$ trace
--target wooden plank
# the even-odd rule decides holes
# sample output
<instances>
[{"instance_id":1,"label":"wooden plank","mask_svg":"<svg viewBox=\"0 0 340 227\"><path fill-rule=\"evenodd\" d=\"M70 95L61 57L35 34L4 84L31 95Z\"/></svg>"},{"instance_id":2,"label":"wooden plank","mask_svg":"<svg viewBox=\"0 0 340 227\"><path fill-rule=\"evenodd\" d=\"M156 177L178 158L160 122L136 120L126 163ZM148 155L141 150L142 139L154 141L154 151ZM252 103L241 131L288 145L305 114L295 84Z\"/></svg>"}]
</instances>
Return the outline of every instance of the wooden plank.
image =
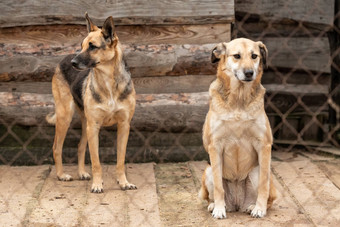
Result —
<instances>
[{"instance_id":1,"label":"wooden plank","mask_svg":"<svg viewBox=\"0 0 340 227\"><path fill-rule=\"evenodd\" d=\"M122 43L127 44L143 45L152 44L198 44L215 43L230 40L230 24L206 24L202 25L154 25L150 26L144 25L140 25L116 26L116 31L119 38ZM46 26L33 26L6 28L1 28L0 31L1 36L0 41L4 48L1 52L11 55L5 50L12 48L17 52L21 49L22 53L26 47L28 53L32 49L42 49L51 48L51 49L60 47L79 48L81 42L87 35L87 31L86 26L78 25L50 25Z\"/></svg>"},{"instance_id":2,"label":"wooden plank","mask_svg":"<svg viewBox=\"0 0 340 227\"><path fill-rule=\"evenodd\" d=\"M201 131L204 119L208 109L208 96L207 92L198 93L162 94L155 95L149 94L141 95L137 95L137 100L136 111L132 121L132 127L139 130L154 131L168 131L177 132L186 129L187 132L194 132ZM44 119L48 113L54 111L54 104L52 94L44 94L22 93L12 92L14 93L0 92L0 111L1 121L10 122L14 121L18 124L29 125L47 125ZM77 124L79 125L79 119Z\"/></svg>"},{"instance_id":3,"label":"wooden plank","mask_svg":"<svg viewBox=\"0 0 340 227\"><path fill-rule=\"evenodd\" d=\"M153 45L134 45L124 45L125 58L133 77L150 76L175 75L192 75L196 74L203 75L214 75L216 72L216 64L211 64L210 59L211 51L216 44L192 45L169 45L165 44ZM291 69L309 74L330 73L330 56L329 46L327 38L276 38L270 37L262 40L266 45L269 51L269 67L274 71ZM4 48L3 57L0 58L0 81L22 81L26 80L41 81L50 81L56 66L61 59L67 54L75 52L80 46L60 46L56 47L48 46L44 47L34 46L23 46L12 45Z\"/></svg>"},{"instance_id":4,"label":"wooden plank","mask_svg":"<svg viewBox=\"0 0 340 227\"><path fill-rule=\"evenodd\" d=\"M234 17L234 1L230 0L223 1L215 0L208 0L202 1L198 0L182 1L176 1L166 0L162 1L154 0L143 1L129 0L110 1L100 2L92 0L84 2L80 0L76 0L72 1L68 0L54 1L48 3L42 0L25 0L20 2L13 1L11 2L1 2L0 7L2 10L0 17L0 27L8 27L34 25L61 24L85 24L84 13L87 11L96 24L101 25L108 16L113 16L115 23L119 25L125 24L180 24L213 23L228 23L233 21Z\"/></svg>"},{"instance_id":5,"label":"wooden plank","mask_svg":"<svg viewBox=\"0 0 340 227\"><path fill-rule=\"evenodd\" d=\"M323 162L315 162L315 163L325 174L333 183L339 190L340 188L340 170L339 165L340 167L340 162L337 160L333 160L335 161ZM338 155L340 153L339 149L338 151Z\"/></svg>"},{"instance_id":6,"label":"wooden plank","mask_svg":"<svg viewBox=\"0 0 340 227\"><path fill-rule=\"evenodd\" d=\"M128 181L138 186L138 190L128 190L126 193L130 201L132 201L127 203L128 211L129 222L127 226L135 227L144 226L162 226L159 213L158 199L156 186L156 182L154 170L155 163L144 163L142 164L127 164L126 169Z\"/></svg>"},{"instance_id":7,"label":"wooden plank","mask_svg":"<svg viewBox=\"0 0 340 227\"><path fill-rule=\"evenodd\" d=\"M180 93L158 94L141 94L137 95L137 102L135 114L132 123L132 127L144 131L166 131L179 132L185 130L188 132L197 132L201 131L208 108L208 103L209 97L208 92L201 92L197 93ZM307 114L312 114L316 111L320 112L325 110L328 107L324 105L327 100L327 95L323 93L326 89L323 87L307 85L293 86L276 86L272 85L268 86L266 98L266 109L267 113L274 113L281 114L293 107L290 113L297 112L307 112ZM0 92L0 115L5 122L10 122L14 121L18 124L29 125L38 125L36 124L46 125L45 120L45 116L54 109L54 104L52 94L39 94L19 92ZM299 104L298 98L302 99L303 105ZM309 109L305 109L304 104L308 108ZM316 91L311 94L310 91Z\"/></svg>"},{"instance_id":8,"label":"wooden plank","mask_svg":"<svg viewBox=\"0 0 340 227\"><path fill-rule=\"evenodd\" d=\"M258 15L262 18L266 20L291 20L311 23L320 24L331 27L333 26L334 10L334 0L321 1L317 0L308 1L307 5L305 1L291 1L279 0L275 1L267 0L259 0L255 1L247 0L235 0L235 9L236 13L241 13Z\"/></svg>"},{"instance_id":9,"label":"wooden plank","mask_svg":"<svg viewBox=\"0 0 340 227\"><path fill-rule=\"evenodd\" d=\"M218 221L209 219L210 214L207 210L201 208L201 202L198 198L193 176L189 168L188 163L168 163L164 164L159 164L155 166L156 185L160 201L159 200L160 217L164 226L208 226L210 225L215 227Z\"/></svg>"},{"instance_id":10,"label":"wooden plank","mask_svg":"<svg viewBox=\"0 0 340 227\"><path fill-rule=\"evenodd\" d=\"M337 215L340 211L340 205L338 201L340 200L340 191L324 174L316 165L309 160L302 160L304 161L281 162L274 161L272 164L274 172L277 178L281 179L288 188L300 206L302 207L305 214L311 220L315 226L338 226L340 223Z\"/></svg>"},{"instance_id":11,"label":"wooden plank","mask_svg":"<svg viewBox=\"0 0 340 227\"><path fill-rule=\"evenodd\" d=\"M215 75L186 75L184 76L179 76L163 77L165 76L144 77L132 78L134 85L137 94L148 94L171 93L188 93L208 91L211 83L216 77ZM288 88L287 93L295 92L300 93L300 85L304 84L305 91L301 91L305 93L307 92L327 94L326 86L327 86L330 78L330 74L321 74L311 75L304 73L285 73L268 71L263 74L262 82L266 88L272 90L273 92L277 85L280 93L284 88ZM44 94L51 94L51 82L34 82L26 81L22 82L0 82L0 92L22 92ZM318 85L313 85L313 79L317 79ZM287 85L280 84L285 78ZM312 90L315 88L319 90ZM317 78L313 78L314 75Z\"/></svg>"},{"instance_id":12,"label":"wooden plank","mask_svg":"<svg viewBox=\"0 0 340 227\"><path fill-rule=\"evenodd\" d=\"M30 225L38 225L41 223L46 223L46 225L55 225L68 226L81 225L82 213L81 211L87 202L87 198L84 196L87 192L91 184L89 181L84 181L76 180L68 182L64 182L56 180L57 179L55 167L53 166L50 173L45 181L41 191L37 199L38 200L36 206L34 207L27 221ZM64 166L64 171L69 174L71 174L74 179L78 179L77 172L77 166ZM86 167L86 171L90 171L90 167Z\"/></svg>"},{"instance_id":13,"label":"wooden plank","mask_svg":"<svg viewBox=\"0 0 340 227\"><path fill-rule=\"evenodd\" d=\"M50 166L46 165L42 166L23 166L17 167L6 165L2 165L0 168L0 184L1 206L0 218L2 226L13 226L28 225L28 219L32 211L39 203L38 199L46 179L50 171Z\"/></svg>"},{"instance_id":14,"label":"wooden plank","mask_svg":"<svg viewBox=\"0 0 340 227\"><path fill-rule=\"evenodd\" d=\"M217 76L211 75L186 75L188 76L158 77L145 77L133 78L134 86L137 94L147 94L170 93L184 93L201 92L208 91L211 83ZM51 82L32 82L28 81L26 82L0 82L0 92L21 92L43 94L52 94Z\"/></svg>"},{"instance_id":15,"label":"wooden plank","mask_svg":"<svg viewBox=\"0 0 340 227\"><path fill-rule=\"evenodd\" d=\"M211 51L216 44L192 45L175 45L162 44L158 45L123 45L124 51L125 59L128 66L133 77L171 75L214 75L216 72L216 64L211 64L210 59ZM7 81L23 81L27 80L36 81L50 81L54 72L55 68L62 58L68 54L76 52L77 48L73 47L57 47L57 51L53 48L48 47L46 48L25 48L22 50L15 45L11 48L5 49L6 53L0 59L0 82Z\"/></svg>"}]
</instances>

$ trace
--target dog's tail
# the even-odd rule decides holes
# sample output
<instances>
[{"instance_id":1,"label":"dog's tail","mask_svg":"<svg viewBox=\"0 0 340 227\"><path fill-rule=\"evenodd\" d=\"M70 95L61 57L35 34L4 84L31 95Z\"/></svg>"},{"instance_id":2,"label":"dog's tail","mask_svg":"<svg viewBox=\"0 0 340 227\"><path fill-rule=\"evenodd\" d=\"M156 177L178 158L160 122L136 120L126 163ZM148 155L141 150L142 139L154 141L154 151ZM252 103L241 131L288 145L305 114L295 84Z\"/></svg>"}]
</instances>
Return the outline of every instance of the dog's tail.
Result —
<instances>
[{"instance_id":1,"label":"dog's tail","mask_svg":"<svg viewBox=\"0 0 340 227\"><path fill-rule=\"evenodd\" d=\"M205 200L207 200L209 203L209 192L206 185L206 174L207 168L210 166L208 166L204 172L202 176L202 182L201 187L199 191L199 195L198 195L200 199Z\"/></svg>"},{"instance_id":2,"label":"dog's tail","mask_svg":"<svg viewBox=\"0 0 340 227\"><path fill-rule=\"evenodd\" d=\"M50 124L55 125L56 123L56 116L55 112L52 112L48 114L45 119L46 119L46 121Z\"/></svg>"},{"instance_id":3,"label":"dog's tail","mask_svg":"<svg viewBox=\"0 0 340 227\"><path fill-rule=\"evenodd\" d=\"M277 191L274 184L273 179L273 174L271 174L270 177L270 186L269 197L267 203L267 208L269 209L272 205L274 201L277 197Z\"/></svg>"}]
</instances>

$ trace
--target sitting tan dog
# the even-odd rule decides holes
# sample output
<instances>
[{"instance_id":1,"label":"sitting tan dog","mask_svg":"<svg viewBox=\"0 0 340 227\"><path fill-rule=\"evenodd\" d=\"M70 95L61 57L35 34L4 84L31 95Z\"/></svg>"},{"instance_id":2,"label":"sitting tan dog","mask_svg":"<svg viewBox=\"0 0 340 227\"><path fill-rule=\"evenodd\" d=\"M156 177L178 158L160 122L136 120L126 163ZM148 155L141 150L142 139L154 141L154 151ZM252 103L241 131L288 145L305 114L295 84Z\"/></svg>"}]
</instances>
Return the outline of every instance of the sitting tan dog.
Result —
<instances>
[{"instance_id":1,"label":"sitting tan dog","mask_svg":"<svg viewBox=\"0 0 340 227\"><path fill-rule=\"evenodd\" d=\"M226 212L240 211L251 213L252 217L264 217L268 208L272 205L273 201L276 197L276 190L274 186L270 166L271 160L272 134L270 125L264 109L264 98L265 90L261 83L263 69L266 65L267 53L266 46L261 42L254 42L248 39L241 38L233 40L228 43L220 43L213 49L211 62L218 62L217 78L211 85L209 90L210 100L210 105L203 129L203 141L205 149L209 154L211 165L206 168L202 178L202 185L199 196L209 202L208 210L212 212L213 218L226 218Z\"/></svg>"}]
</instances>

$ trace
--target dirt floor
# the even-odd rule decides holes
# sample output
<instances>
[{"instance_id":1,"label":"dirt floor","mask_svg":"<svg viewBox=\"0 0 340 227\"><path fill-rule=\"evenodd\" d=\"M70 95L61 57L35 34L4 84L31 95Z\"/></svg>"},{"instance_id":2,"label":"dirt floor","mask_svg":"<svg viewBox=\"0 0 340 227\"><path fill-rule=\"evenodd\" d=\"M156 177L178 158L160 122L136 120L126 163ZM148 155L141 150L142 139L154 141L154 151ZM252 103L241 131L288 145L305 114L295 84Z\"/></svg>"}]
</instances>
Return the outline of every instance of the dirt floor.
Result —
<instances>
[{"instance_id":1,"label":"dirt floor","mask_svg":"<svg viewBox=\"0 0 340 227\"><path fill-rule=\"evenodd\" d=\"M29 167L20 167L0 166L0 226L340 226L340 158L316 155L307 153L293 153L273 152L272 170L275 176L275 182L279 195L272 208L268 210L267 216L261 219L255 219L244 213L227 213L227 219L219 220L213 219L207 209L207 203L197 198L202 173L207 164L206 162L195 162L156 164L152 163L138 164L128 164L127 171L128 179L138 186L138 190L130 191L121 191L115 181L115 165L103 165L104 181L104 194L90 194L91 181L84 181L76 180L69 182L63 182L57 181L54 167L49 165ZM77 165L65 166L65 171L76 178L77 172Z\"/></svg>"}]
</instances>

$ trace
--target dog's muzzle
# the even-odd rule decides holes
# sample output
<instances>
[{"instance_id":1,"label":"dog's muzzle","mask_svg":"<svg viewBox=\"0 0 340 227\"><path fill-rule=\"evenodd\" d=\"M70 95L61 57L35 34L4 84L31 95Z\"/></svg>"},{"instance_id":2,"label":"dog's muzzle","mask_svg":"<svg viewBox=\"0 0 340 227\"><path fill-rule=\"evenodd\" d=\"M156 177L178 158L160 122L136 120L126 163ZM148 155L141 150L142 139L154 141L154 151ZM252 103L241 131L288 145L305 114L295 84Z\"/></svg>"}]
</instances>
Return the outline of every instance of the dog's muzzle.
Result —
<instances>
[{"instance_id":1,"label":"dog's muzzle","mask_svg":"<svg viewBox=\"0 0 340 227\"><path fill-rule=\"evenodd\" d=\"M244 73L245 76L244 81L252 81L253 79L254 71L252 70L245 70Z\"/></svg>"}]
</instances>

